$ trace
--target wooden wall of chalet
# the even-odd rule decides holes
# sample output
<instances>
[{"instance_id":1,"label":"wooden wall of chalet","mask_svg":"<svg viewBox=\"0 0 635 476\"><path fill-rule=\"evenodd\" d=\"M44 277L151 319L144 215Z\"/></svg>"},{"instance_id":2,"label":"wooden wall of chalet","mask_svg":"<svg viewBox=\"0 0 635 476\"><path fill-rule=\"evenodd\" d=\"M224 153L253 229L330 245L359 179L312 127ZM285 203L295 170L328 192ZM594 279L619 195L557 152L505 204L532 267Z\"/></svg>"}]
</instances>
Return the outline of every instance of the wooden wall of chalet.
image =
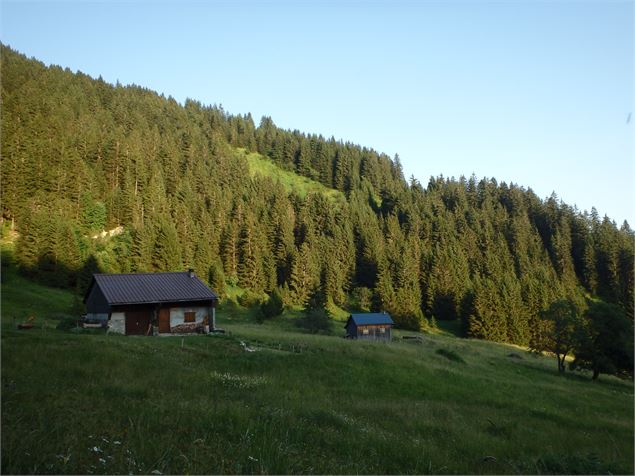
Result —
<instances>
[{"instance_id":1,"label":"wooden wall of chalet","mask_svg":"<svg viewBox=\"0 0 635 476\"><path fill-rule=\"evenodd\" d=\"M391 325L361 325L356 327L356 336L358 339L379 340L391 340Z\"/></svg>"}]
</instances>

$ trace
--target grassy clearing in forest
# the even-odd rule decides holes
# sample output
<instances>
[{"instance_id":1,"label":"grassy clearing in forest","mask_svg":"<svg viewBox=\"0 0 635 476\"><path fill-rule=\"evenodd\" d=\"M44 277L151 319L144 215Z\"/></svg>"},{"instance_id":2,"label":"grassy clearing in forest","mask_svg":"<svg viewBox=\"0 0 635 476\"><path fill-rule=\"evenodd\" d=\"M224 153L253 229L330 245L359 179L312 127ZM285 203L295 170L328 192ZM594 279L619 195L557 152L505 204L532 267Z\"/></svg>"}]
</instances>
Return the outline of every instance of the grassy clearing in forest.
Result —
<instances>
[{"instance_id":1,"label":"grassy clearing in forest","mask_svg":"<svg viewBox=\"0 0 635 476\"><path fill-rule=\"evenodd\" d=\"M238 154L246 159L248 163L251 177L258 175L271 178L276 182L280 182L287 192L294 192L303 199L310 192L320 193L335 200L344 198L342 192L328 187L317 181L311 179L283 169L267 158L257 153L249 153L243 149L236 149Z\"/></svg>"},{"instance_id":2,"label":"grassy clearing in forest","mask_svg":"<svg viewBox=\"0 0 635 476\"><path fill-rule=\"evenodd\" d=\"M74 301L70 293L42 288L12 274L2 287L2 473L85 473L92 474L145 473L315 473L366 474L427 473L633 473L633 384L603 375L596 384L583 375L558 376L554 359L533 356L515 347L438 335L423 335L423 343L397 341L387 344L344 340L340 322L333 324L333 335L309 335L294 327L292 313L258 325L250 311L232 304L218 310L218 323L228 331L226 335L161 338L132 337L41 329L19 331L4 317L27 305L45 319L47 310L61 312Z\"/></svg>"}]
</instances>

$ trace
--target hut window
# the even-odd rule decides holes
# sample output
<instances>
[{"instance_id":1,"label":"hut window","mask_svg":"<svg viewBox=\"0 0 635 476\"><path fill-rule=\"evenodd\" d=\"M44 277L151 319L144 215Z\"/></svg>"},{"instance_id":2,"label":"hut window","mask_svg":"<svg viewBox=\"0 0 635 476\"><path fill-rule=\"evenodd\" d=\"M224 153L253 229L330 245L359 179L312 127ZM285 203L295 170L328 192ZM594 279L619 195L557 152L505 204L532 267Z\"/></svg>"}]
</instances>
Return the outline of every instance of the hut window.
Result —
<instances>
[{"instance_id":1,"label":"hut window","mask_svg":"<svg viewBox=\"0 0 635 476\"><path fill-rule=\"evenodd\" d=\"M365 328L364 328L362 332L363 332L364 335L368 335L369 333L369 329Z\"/></svg>"},{"instance_id":2,"label":"hut window","mask_svg":"<svg viewBox=\"0 0 635 476\"><path fill-rule=\"evenodd\" d=\"M385 333L386 329L383 327L380 328L380 333Z\"/></svg>"},{"instance_id":3,"label":"hut window","mask_svg":"<svg viewBox=\"0 0 635 476\"><path fill-rule=\"evenodd\" d=\"M195 317L196 313L192 311L188 311L184 313L184 322L186 323L190 323L195 322Z\"/></svg>"}]
</instances>

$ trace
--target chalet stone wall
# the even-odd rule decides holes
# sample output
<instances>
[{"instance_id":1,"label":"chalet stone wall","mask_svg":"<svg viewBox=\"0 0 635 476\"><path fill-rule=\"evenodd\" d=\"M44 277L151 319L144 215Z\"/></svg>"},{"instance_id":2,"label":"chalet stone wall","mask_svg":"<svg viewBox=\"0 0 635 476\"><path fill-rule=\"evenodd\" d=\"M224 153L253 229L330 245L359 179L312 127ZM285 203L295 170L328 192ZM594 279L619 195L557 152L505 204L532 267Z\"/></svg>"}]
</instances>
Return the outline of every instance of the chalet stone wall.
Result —
<instances>
[{"instance_id":1,"label":"chalet stone wall","mask_svg":"<svg viewBox=\"0 0 635 476\"><path fill-rule=\"evenodd\" d=\"M199 306L193 307L189 306L187 307L174 307L169 309L170 321L170 328L173 329L178 326L179 332L195 332L195 328L202 326L206 317L208 317L208 324L212 326L212 308L204 306ZM125 334L126 330L125 311L122 310L117 312L112 312L108 322L109 328L108 332L120 334ZM195 323L185 323L185 312L195 312Z\"/></svg>"},{"instance_id":2,"label":"chalet stone wall","mask_svg":"<svg viewBox=\"0 0 635 476\"><path fill-rule=\"evenodd\" d=\"M211 324L211 313L209 307L174 307L170 309L170 326L174 327L185 323L184 318L186 312L195 312L195 323L202 324L205 318L208 317Z\"/></svg>"},{"instance_id":3,"label":"chalet stone wall","mask_svg":"<svg viewBox=\"0 0 635 476\"><path fill-rule=\"evenodd\" d=\"M125 312L112 312L109 322L109 329L108 331L112 333L125 334Z\"/></svg>"}]
</instances>

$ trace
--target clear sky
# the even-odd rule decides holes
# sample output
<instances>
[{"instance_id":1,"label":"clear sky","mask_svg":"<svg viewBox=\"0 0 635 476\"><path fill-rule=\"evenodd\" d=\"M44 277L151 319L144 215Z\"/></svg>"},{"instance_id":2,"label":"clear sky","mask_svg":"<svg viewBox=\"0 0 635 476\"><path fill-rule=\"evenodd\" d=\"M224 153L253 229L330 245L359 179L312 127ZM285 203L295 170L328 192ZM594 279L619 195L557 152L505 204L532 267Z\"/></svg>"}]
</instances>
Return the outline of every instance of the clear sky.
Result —
<instances>
[{"instance_id":1,"label":"clear sky","mask_svg":"<svg viewBox=\"0 0 635 476\"><path fill-rule=\"evenodd\" d=\"M635 224L633 141L635 117L628 119L633 110L634 61L633 56L634 3L630 1L394 1L270 1L178 2L174 1L16 2L1 0L1 41L28 56L122 84L136 83L183 101L187 97L209 104L220 104L231 113L252 113L257 123L262 115L270 115L278 126L358 143L401 158L407 178L412 174L425 185L430 175L491 177L531 188L543 199L554 191L567 203L588 211L593 206L620 224L625 219Z\"/></svg>"}]
</instances>

